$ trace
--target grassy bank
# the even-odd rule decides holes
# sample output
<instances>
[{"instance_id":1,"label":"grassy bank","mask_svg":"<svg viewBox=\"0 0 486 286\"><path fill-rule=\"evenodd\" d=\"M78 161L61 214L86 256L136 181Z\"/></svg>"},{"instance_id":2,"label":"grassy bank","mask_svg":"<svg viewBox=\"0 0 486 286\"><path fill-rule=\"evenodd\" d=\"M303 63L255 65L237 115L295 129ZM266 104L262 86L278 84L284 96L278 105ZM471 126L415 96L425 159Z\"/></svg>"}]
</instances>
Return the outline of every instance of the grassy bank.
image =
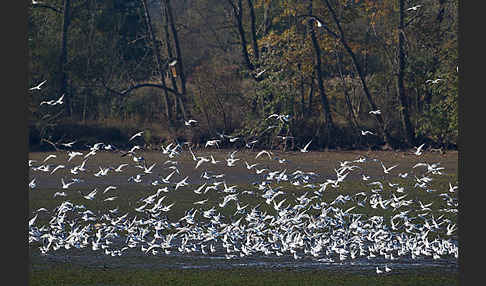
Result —
<instances>
[{"instance_id":1,"label":"grassy bank","mask_svg":"<svg viewBox=\"0 0 486 286\"><path fill-rule=\"evenodd\" d=\"M430 286L437 285L459 285L457 272L449 272L428 268L417 271L406 270L396 271L392 274L380 274L341 272L317 270L264 269L256 268L213 270L173 270L169 269L157 270L135 269L99 269L87 268L65 265L61 265L48 269L33 269L29 281L29 285L116 285L240 285L317 285L321 286L330 285L424 285Z\"/></svg>"}]
</instances>

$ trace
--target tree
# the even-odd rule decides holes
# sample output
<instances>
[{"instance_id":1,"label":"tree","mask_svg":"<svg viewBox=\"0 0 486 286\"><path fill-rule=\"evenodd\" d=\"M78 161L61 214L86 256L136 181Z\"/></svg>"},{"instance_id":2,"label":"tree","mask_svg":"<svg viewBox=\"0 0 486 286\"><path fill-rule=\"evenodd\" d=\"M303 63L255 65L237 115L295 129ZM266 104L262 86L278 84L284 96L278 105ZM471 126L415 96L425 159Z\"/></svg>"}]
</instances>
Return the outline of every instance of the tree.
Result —
<instances>
[{"instance_id":1,"label":"tree","mask_svg":"<svg viewBox=\"0 0 486 286\"><path fill-rule=\"evenodd\" d=\"M322 106L324 111L326 131L326 144L329 144L329 140L331 139L333 130L335 129L333 122L328 99L323 85L323 77L321 67L321 49L317 40L316 34L314 28L315 19L310 21L308 21L308 25L313 46L315 54L315 63L314 67L318 84L318 88ZM308 7L309 11L309 14L312 14L312 0L311 0Z\"/></svg>"},{"instance_id":2,"label":"tree","mask_svg":"<svg viewBox=\"0 0 486 286\"><path fill-rule=\"evenodd\" d=\"M405 64L404 37L404 30L405 26L404 21L404 16L405 4L404 0L399 0L399 20L397 32L398 34L398 59L399 65L397 77L397 85L398 95L400 103L400 112L402 124L405 134L405 138L406 142L409 146L414 144L414 132L413 127L410 120L409 109L405 92L404 79L405 68Z\"/></svg>"}]
</instances>

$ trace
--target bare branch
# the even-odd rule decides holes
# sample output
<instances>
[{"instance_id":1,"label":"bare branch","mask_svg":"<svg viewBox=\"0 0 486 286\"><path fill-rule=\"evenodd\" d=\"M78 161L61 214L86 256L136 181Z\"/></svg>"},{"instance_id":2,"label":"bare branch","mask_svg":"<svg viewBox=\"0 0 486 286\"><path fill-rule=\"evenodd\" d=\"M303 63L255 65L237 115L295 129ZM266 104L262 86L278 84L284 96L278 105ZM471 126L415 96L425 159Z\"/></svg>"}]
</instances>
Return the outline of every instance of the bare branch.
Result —
<instances>
[{"instance_id":1,"label":"bare branch","mask_svg":"<svg viewBox=\"0 0 486 286\"><path fill-rule=\"evenodd\" d=\"M63 13L62 9L57 8L53 6L41 3L32 3L32 8L42 8L49 9L57 13L63 14L61 13Z\"/></svg>"},{"instance_id":2,"label":"bare branch","mask_svg":"<svg viewBox=\"0 0 486 286\"><path fill-rule=\"evenodd\" d=\"M121 96L125 96L127 95L134 90L145 87L153 87L162 89L175 94L176 95L181 95L180 93L173 89L166 86L160 85L161 84L145 83L137 84L122 91L118 91L113 89L109 87L102 81L102 86L107 90L111 92Z\"/></svg>"}]
</instances>

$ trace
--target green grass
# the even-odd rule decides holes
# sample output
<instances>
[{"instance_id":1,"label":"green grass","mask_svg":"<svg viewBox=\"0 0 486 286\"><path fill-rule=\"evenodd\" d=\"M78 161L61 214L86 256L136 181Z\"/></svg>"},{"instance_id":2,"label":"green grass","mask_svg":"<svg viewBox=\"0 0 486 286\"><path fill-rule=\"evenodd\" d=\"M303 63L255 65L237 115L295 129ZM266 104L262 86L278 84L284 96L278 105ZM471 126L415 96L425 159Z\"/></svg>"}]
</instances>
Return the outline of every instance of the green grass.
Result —
<instances>
[{"instance_id":1,"label":"green grass","mask_svg":"<svg viewBox=\"0 0 486 286\"><path fill-rule=\"evenodd\" d=\"M159 269L155 270L139 269L97 269L64 265L60 265L49 269L34 269L31 273L29 286L41 285L45 286L54 285L189 285L244 285L248 286L255 285L331 285L335 286L342 285L425 285L429 286L438 285L459 285L457 273L429 268L418 270L408 270L396 271L392 274L380 275L368 272L356 273L345 271L309 270L275 269L248 268L240 269L194 270Z\"/></svg>"}]
</instances>

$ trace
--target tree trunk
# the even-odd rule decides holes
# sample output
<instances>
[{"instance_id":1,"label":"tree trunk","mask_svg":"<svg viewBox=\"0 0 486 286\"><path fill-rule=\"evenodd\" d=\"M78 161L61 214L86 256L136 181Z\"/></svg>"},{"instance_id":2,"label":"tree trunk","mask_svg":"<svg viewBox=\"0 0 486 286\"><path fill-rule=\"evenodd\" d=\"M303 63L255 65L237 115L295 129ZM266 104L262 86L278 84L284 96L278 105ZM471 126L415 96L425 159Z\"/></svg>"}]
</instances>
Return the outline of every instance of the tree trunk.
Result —
<instances>
[{"instance_id":1,"label":"tree trunk","mask_svg":"<svg viewBox=\"0 0 486 286\"><path fill-rule=\"evenodd\" d=\"M299 63L297 64L300 76L300 82L299 87L301 99L301 104L300 102L301 108L300 118L304 118L305 110L305 92L304 79L304 75L301 69L301 64ZM296 112L295 114L297 114Z\"/></svg>"},{"instance_id":2,"label":"tree trunk","mask_svg":"<svg viewBox=\"0 0 486 286\"><path fill-rule=\"evenodd\" d=\"M404 81L405 64L404 37L404 0L399 0L399 15L398 38L398 53L399 67L397 77L397 87L398 95L400 103L400 113L402 124L405 134L405 138L406 142L409 146L414 144L414 131L410 121L407 99L405 92Z\"/></svg>"},{"instance_id":3,"label":"tree trunk","mask_svg":"<svg viewBox=\"0 0 486 286\"><path fill-rule=\"evenodd\" d=\"M312 115L312 108L313 100L314 88L315 72L314 72L311 79L310 84L310 86L308 98L308 106L306 110L305 115L307 117L311 117Z\"/></svg>"},{"instance_id":4,"label":"tree trunk","mask_svg":"<svg viewBox=\"0 0 486 286\"><path fill-rule=\"evenodd\" d=\"M94 30L95 32L95 24L94 9L96 8L91 7L92 3L90 0L90 7L89 5L90 15L90 29L88 37L89 44L88 49L88 56L86 66L86 73L90 75L90 66L91 62L90 60L92 56L93 52L94 34L95 36ZM88 95L92 95L92 90L90 86L88 89L84 91L83 109L82 114L82 121L84 125L86 124L87 106L88 99Z\"/></svg>"},{"instance_id":5,"label":"tree trunk","mask_svg":"<svg viewBox=\"0 0 486 286\"><path fill-rule=\"evenodd\" d=\"M152 24L151 19L147 5L146 0L141 0L144 10L144 16L146 23L150 39L152 43L152 47L156 64L157 72L159 76L159 80L164 89L166 86L164 74L164 69L162 63L159 45L154 32ZM168 98L167 90L164 90L164 96L163 96L165 107L165 115L168 121L169 127L173 126L172 125L168 104L167 96Z\"/></svg>"},{"instance_id":6,"label":"tree trunk","mask_svg":"<svg viewBox=\"0 0 486 286\"><path fill-rule=\"evenodd\" d=\"M160 9L161 7L161 11L163 22L163 24L165 39L167 54L168 59L171 60L174 58L173 55L170 37L169 26L168 14L166 5L161 4ZM173 111L175 115L176 120L177 119L179 114L179 110L178 95L174 93L173 104ZM172 87L174 90L178 91L178 86L177 82L175 78L171 72L168 72L168 75L171 81Z\"/></svg>"},{"instance_id":7,"label":"tree trunk","mask_svg":"<svg viewBox=\"0 0 486 286\"><path fill-rule=\"evenodd\" d=\"M171 29L175 47L176 54L177 66L179 67L178 72L178 76L181 82L181 90L178 99L184 120L189 116L189 110L185 109L186 101L185 97L186 95L186 80L183 67L181 50L178 38L178 34L175 26L175 22L173 17L171 5L170 0L165 0L168 21Z\"/></svg>"},{"instance_id":8,"label":"tree trunk","mask_svg":"<svg viewBox=\"0 0 486 286\"><path fill-rule=\"evenodd\" d=\"M327 133L326 144L329 144L329 140L331 139L331 134L334 128L334 126L327 96L325 92L323 83L321 65L321 52L319 44L315 33L314 26L314 20L308 21L309 29L314 50L315 54L315 64L314 68L316 73L320 98L324 113L325 118L326 132ZM311 0L309 4L309 11L312 15L312 0Z\"/></svg>"},{"instance_id":9,"label":"tree trunk","mask_svg":"<svg viewBox=\"0 0 486 286\"><path fill-rule=\"evenodd\" d=\"M359 62L351 48L349 46L345 37L344 32L342 28L335 12L328 0L325 0L325 3L328 8L337 27L340 35L333 35L338 38L348 54L349 54L352 60L354 66L359 77L365 94L368 102L372 110L376 110L378 109L372 97L367 85L363 71ZM385 125L381 114L377 114L375 117L383 134L383 138L386 144L390 144L390 135Z\"/></svg>"},{"instance_id":10,"label":"tree trunk","mask_svg":"<svg viewBox=\"0 0 486 286\"><path fill-rule=\"evenodd\" d=\"M253 71L255 68L253 64L251 63L247 49L247 43L244 29L242 19L243 12L242 5L242 1L238 0L237 5L237 6L234 4L232 0L227 0L227 2L231 5L236 22L236 24L240 38L241 44L240 42L241 51L245 64L249 70Z\"/></svg>"},{"instance_id":11,"label":"tree trunk","mask_svg":"<svg viewBox=\"0 0 486 286\"><path fill-rule=\"evenodd\" d=\"M356 115L354 111L353 107L348 91L346 84L346 80L344 75L342 71L342 67L343 65L341 59L342 55L338 52L336 52L336 56L339 74L343 85L343 90L345 98L345 101L348 108L348 120L350 121L351 125L355 130L359 129L359 126Z\"/></svg>"},{"instance_id":12,"label":"tree trunk","mask_svg":"<svg viewBox=\"0 0 486 286\"><path fill-rule=\"evenodd\" d=\"M71 103L71 94L66 94L67 90L67 76L66 72L65 67L67 60L67 50L68 30L70 22L70 0L64 0L63 21L61 40L61 47L58 71L59 69L59 85L60 83L59 96L64 95L64 102L65 106L66 116L71 116L70 111L71 111L70 107Z\"/></svg>"},{"instance_id":13,"label":"tree trunk","mask_svg":"<svg viewBox=\"0 0 486 286\"><path fill-rule=\"evenodd\" d=\"M271 28L272 24L272 19L270 13L271 8L272 0L268 0L270 1L265 1L264 6L264 13L263 17L264 27L264 35L267 35L269 32Z\"/></svg>"},{"instance_id":14,"label":"tree trunk","mask_svg":"<svg viewBox=\"0 0 486 286\"><path fill-rule=\"evenodd\" d=\"M250 24L251 30L252 40L253 50L256 62L258 63L259 59L259 51L258 47L256 31L255 24L256 19L255 18L255 14L253 5L252 0L247 0L248 3L250 15L250 20L251 26Z\"/></svg>"}]
</instances>

